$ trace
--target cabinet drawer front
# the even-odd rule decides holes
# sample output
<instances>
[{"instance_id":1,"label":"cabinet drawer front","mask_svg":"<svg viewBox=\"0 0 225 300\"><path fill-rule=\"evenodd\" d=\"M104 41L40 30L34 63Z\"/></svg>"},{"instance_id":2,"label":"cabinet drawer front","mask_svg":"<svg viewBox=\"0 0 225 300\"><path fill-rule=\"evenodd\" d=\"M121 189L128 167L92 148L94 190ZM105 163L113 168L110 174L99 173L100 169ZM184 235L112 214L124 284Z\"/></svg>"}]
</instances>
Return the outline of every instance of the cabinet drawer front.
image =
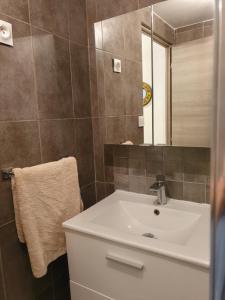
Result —
<instances>
[{"instance_id":1,"label":"cabinet drawer front","mask_svg":"<svg viewBox=\"0 0 225 300\"><path fill-rule=\"evenodd\" d=\"M115 300L113 299L108 297L103 295L104 294L99 293L81 285L71 281L70 282L71 296L71 300Z\"/></svg>"},{"instance_id":2,"label":"cabinet drawer front","mask_svg":"<svg viewBox=\"0 0 225 300\"><path fill-rule=\"evenodd\" d=\"M188 300L192 299L205 300L209 298L208 289L208 285L209 275L208 270L193 266L174 259L130 247L95 237L75 232L66 232L69 267L70 273L70 280L90 289L117 300L147 300L152 299L163 300L167 299L180 300Z\"/></svg>"}]
</instances>

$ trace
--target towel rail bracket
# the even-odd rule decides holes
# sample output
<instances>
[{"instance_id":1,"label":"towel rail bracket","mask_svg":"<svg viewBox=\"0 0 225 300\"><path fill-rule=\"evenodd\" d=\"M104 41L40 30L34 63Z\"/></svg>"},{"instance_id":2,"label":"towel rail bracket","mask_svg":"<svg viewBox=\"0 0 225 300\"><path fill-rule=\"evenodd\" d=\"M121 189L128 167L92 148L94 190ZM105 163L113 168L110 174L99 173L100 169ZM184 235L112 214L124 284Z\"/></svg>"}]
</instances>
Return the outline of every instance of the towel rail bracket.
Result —
<instances>
[{"instance_id":1,"label":"towel rail bracket","mask_svg":"<svg viewBox=\"0 0 225 300\"><path fill-rule=\"evenodd\" d=\"M4 180L10 180L14 175L13 170L12 172L12 168L8 168L10 169L3 169L1 170L2 180L6 181Z\"/></svg>"},{"instance_id":2,"label":"towel rail bracket","mask_svg":"<svg viewBox=\"0 0 225 300\"><path fill-rule=\"evenodd\" d=\"M5 168L1 170L0 169L2 179L3 181L8 180L10 180L15 175L13 171L13 168ZM69 157L70 156L65 156L61 158L61 159Z\"/></svg>"}]
</instances>

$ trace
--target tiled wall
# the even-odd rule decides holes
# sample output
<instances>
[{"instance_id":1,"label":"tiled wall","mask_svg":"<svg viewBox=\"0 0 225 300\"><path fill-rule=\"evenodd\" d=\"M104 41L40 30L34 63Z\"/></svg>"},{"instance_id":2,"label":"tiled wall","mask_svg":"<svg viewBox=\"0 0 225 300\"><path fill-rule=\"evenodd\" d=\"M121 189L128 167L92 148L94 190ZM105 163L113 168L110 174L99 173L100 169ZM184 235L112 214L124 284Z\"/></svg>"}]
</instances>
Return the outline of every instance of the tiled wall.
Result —
<instances>
[{"instance_id":1,"label":"tiled wall","mask_svg":"<svg viewBox=\"0 0 225 300\"><path fill-rule=\"evenodd\" d=\"M131 140L136 144L143 143L143 128L138 128L138 116L143 115L142 96L142 54L141 25L145 18L150 25L151 21L151 11L149 7L138 11L132 12L96 23L95 34L96 32L96 67L98 100L99 106L97 110L93 111L93 116L104 118L102 121L105 125L105 134L106 136L105 143L118 144L127 140ZM113 72L112 61L115 58L121 60L122 66L122 73L117 73Z\"/></svg>"},{"instance_id":2,"label":"tiled wall","mask_svg":"<svg viewBox=\"0 0 225 300\"><path fill-rule=\"evenodd\" d=\"M164 148L161 155L160 163L154 155L150 158L147 154L136 159L137 163L142 165L142 173L133 174L130 164L130 157L135 156L139 152L133 149L140 148L142 152L149 153L149 147L129 147L129 150L122 159L113 157L109 155L104 156L104 144L110 143L117 144L126 139L130 139L137 143L141 141L140 135L136 134L137 127L135 122L130 122L134 127L128 126L127 118L135 118L134 114L130 117L122 118L123 111L123 107L121 99L121 88L116 88L122 86L118 81L106 76L112 71L112 65L105 62L105 55L111 63L112 56L125 56L125 60L130 60L129 53L125 53L123 45L127 43L119 38L123 36L124 27L126 28L127 19L137 19L138 12L134 12L126 15L100 22L96 26L96 44L95 46L92 32L89 27L90 53L91 75L91 90L93 110L93 123L94 143L96 174L96 182L97 200L101 199L110 193L116 188L120 188L132 190L138 192L148 192L149 183L153 181L158 172L165 173L167 180L167 187L169 196L176 198L202 202L208 202L208 178L210 158L209 157L209 149L191 148L171 148L173 159L168 159ZM170 44L174 44L176 39L189 39L194 39L199 37L197 31L201 28L204 35L212 33L212 26L211 22L204 23L196 25L196 28L190 27L180 29L175 32L171 27L165 25L161 18L154 16L154 34L160 37ZM138 13L143 23L150 22L149 9L146 8ZM137 95L133 89L137 86L137 82L136 78L132 82L126 73L126 62L125 65L125 74L129 79L130 89L133 95ZM110 102L111 94L106 95L108 81L110 84L109 91L116 95ZM105 111L108 104L114 116L108 117ZM137 46L132 44L132 51L136 49L132 56L138 56ZM125 166L117 168L118 161L124 163ZM195 176L188 179L188 173L193 172ZM130 28L135 25L133 20L127 27ZM104 32L109 33L104 43ZM190 161L193 154L194 160L193 167ZM156 168L157 165L161 165L161 171ZM141 60L132 58L134 63ZM128 104L132 103L132 99L129 98ZM114 103L116 103L116 112L113 107ZM208 174L201 177L201 172ZM172 171L171 177L167 174ZM157 148L151 148L153 152ZM135 33L137 30L130 30ZM95 58L95 48L97 53ZM133 133L129 137L128 133ZM138 107L133 105L134 109ZM138 98L136 97L133 102Z\"/></svg>"},{"instance_id":3,"label":"tiled wall","mask_svg":"<svg viewBox=\"0 0 225 300\"><path fill-rule=\"evenodd\" d=\"M145 24L149 29L151 26L151 9L148 7L136 11L102 21L97 22L94 29L95 37L93 37L93 30L89 30L90 55L91 77L91 90L94 142L94 146L96 173L96 180L99 182L105 182L104 167L104 144L118 144L127 140L131 140L135 144L143 144L143 128L138 128L138 116L143 114L142 99L142 43L141 38L142 24ZM174 31L169 26L155 15L154 22L155 33L160 36L169 43L174 43L175 37ZM112 58L119 58L122 62L122 74L114 73L112 67Z\"/></svg>"},{"instance_id":4,"label":"tiled wall","mask_svg":"<svg viewBox=\"0 0 225 300\"><path fill-rule=\"evenodd\" d=\"M52 1L48 0L1 0L0 5L0 19L13 23L14 45L13 49L0 44L0 165L0 169L10 167L23 167L56 160L64 156L73 155L78 157L79 176L82 195L86 208L96 202L93 151L93 144L89 79L88 45L85 1L81 0ZM40 280L35 280L32 275L26 250L18 241L15 226L10 182L4 182L0 181L0 300L7 300L60 299L64 300L69 299L68 270L66 256L62 257L50 266L48 274Z\"/></svg>"},{"instance_id":5,"label":"tiled wall","mask_svg":"<svg viewBox=\"0 0 225 300\"><path fill-rule=\"evenodd\" d=\"M206 148L164 147L154 146L143 147L139 146L105 145L105 173L106 183L98 183L97 188L99 200L110 192L116 188L139 193L144 193L149 194L149 188L155 181L157 175L164 175L166 179L167 196L176 199L183 199L189 201L208 203L209 199L210 153L210 149Z\"/></svg>"},{"instance_id":6,"label":"tiled wall","mask_svg":"<svg viewBox=\"0 0 225 300\"><path fill-rule=\"evenodd\" d=\"M178 44L190 41L195 40L213 35L213 20L209 20L209 21L202 22L192 25L184 27L179 28L177 29L175 34L176 38L176 44Z\"/></svg>"},{"instance_id":7,"label":"tiled wall","mask_svg":"<svg viewBox=\"0 0 225 300\"><path fill-rule=\"evenodd\" d=\"M140 8L161 1L155 0L124 0L120 1L114 0L87 0L87 11L83 0L67 0L63 1L39 0L1 0L0 5L0 19L13 23L13 30L15 47L11 48L0 45L0 159L0 169L7 167L24 167L54 160L69 155L76 155L78 159L79 174L82 196L87 207L95 203L95 179L97 190L98 199L113 191L115 185L112 179L113 154L106 157L106 168L104 161L104 138L103 129L104 123L99 115L94 114L99 108L97 92L95 88L96 76L91 76L91 92L89 88L89 74L95 74L96 65L92 63L92 58L95 52L93 29L94 22ZM10 183L0 181L0 300L65 300L70 299L68 283L68 271L67 260L65 256L50 265L48 275L38 280L33 278L26 249L18 241L14 221L14 216ZM93 113L95 165L94 169L93 156L92 113Z\"/></svg>"},{"instance_id":8,"label":"tiled wall","mask_svg":"<svg viewBox=\"0 0 225 300\"><path fill-rule=\"evenodd\" d=\"M119 0L121 1L115 0L87 0L88 16L89 24L92 24L91 23L109 18L127 13L136 10L140 8L146 7L153 4L164 1L166 0Z\"/></svg>"}]
</instances>

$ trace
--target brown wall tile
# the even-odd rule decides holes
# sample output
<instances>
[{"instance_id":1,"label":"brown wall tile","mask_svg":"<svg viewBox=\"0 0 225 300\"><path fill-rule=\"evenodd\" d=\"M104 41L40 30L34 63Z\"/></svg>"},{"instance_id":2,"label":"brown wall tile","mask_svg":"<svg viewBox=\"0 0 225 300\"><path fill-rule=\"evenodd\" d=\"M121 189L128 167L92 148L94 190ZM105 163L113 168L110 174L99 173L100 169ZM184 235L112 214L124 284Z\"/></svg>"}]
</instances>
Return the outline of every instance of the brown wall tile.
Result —
<instances>
[{"instance_id":1,"label":"brown wall tile","mask_svg":"<svg viewBox=\"0 0 225 300\"><path fill-rule=\"evenodd\" d=\"M105 181L110 183L114 182L114 146L112 145L105 145L104 148L104 158L105 176Z\"/></svg>"},{"instance_id":2,"label":"brown wall tile","mask_svg":"<svg viewBox=\"0 0 225 300\"><path fill-rule=\"evenodd\" d=\"M166 190L168 197L175 199L179 199L180 200L185 199L187 198L183 198L183 183L181 182L171 181L167 181L166 188Z\"/></svg>"},{"instance_id":3,"label":"brown wall tile","mask_svg":"<svg viewBox=\"0 0 225 300\"><path fill-rule=\"evenodd\" d=\"M30 25L1 14L1 19L13 23L14 47L0 46L0 57L2 61L0 71L0 120L5 122L0 122L0 169L4 167L24 167L59 159L63 156L74 155L78 150L82 152L78 158L78 163L81 191L86 207L95 203L95 175L92 150L93 146L91 118L86 122L78 119L75 127L74 108L77 117L91 117L91 110L89 84L89 61L87 43L86 8L85 1L71 1L71 7L68 6L69 0L63 1L43 0L30 0L32 36ZM9 224L14 218L10 181L2 182L0 178L0 299L16 300L70 300L69 289L68 266L64 257L52 263L49 267L47 275L40 279L34 279L31 270L26 248L19 243L14 223ZM28 0L3 0L0 4L0 12L24 21L28 23ZM69 38L79 44L85 44L84 48L71 43ZM77 133L79 150L75 143L75 128ZM73 95L72 99L71 68L72 61ZM1 288L4 275L5 289Z\"/></svg>"},{"instance_id":4,"label":"brown wall tile","mask_svg":"<svg viewBox=\"0 0 225 300\"><path fill-rule=\"evenodd\" d=\"M4 276L6 287L7 299L12 300L16 299L21 300L33 300L34 296L32 286L32 282L33 278L31 272L29 260L24 246L18 242L17 232L16 231L15 224L11 223L0 230L0 240L2 259L3 268L4 272ZM13 289L12 286L12 281L13 283Z\"/></svg>"},{"instance_id":5,"label":"brown wall tile","mask_svg":"<svg viewBox=\"0 0 225 300\"><path fill-rule=\"evenodd\" d=\"M92 119L93 129L94 151L95 163L96 180L104 182L105 180L105 175L104 170L105 172L104 159L104 146L106 135L105 121L104 118L94 118Z\"/></svg>"},{"instance_id":6,"label":"brown wall tile","mask_svg":"<svg viewBox=\"0 0 225 300\"><path fill-rule=\"evenodd\" d=\"M99 50L97 50L96 53L96 67L97 72L96 76L97 82L96 87L97 85L97 99L94 100L98 106L97 110L98 108L97 115L100 116L104 116L105 114L105 72L104 67L105 69L104 60L104 52Z\"/></svg>"},{"instance_id":7,"label":"brown wall tile","mask_svg":"<svg viewBox=\"0 0 225 300\"><path fill-rule=\"evenodd\" d=\"M49 120L41 121L40 126L41 139L42 149L43 162L47 162L57 160L67 156L74 156L77 152L77 147L75 147L75 139L74 120L71 119L67 120Z\"/></svg>"},{"instance_id":8,"label":"brown wall tile","mask_svg":"<svg viewBox=\"0 0 225 300\"><path fill-rule=\"evenodd\" d=\"M129 176L127 175L119 174L115 174L114 179L115 189L119 189L128 191L129 189Z\"/></svg>"},{"instance_id":9,"label":"brown wall tile","mask_svg":"<svg viewBox=\"0 0 225 300\"><path fill-rule=\"evenodd\" d=\"M146 148L146 157L148 160L157 161L162 161L164 157L164 148L162 147L157 147L151 146Z\"/></svg>"},{"instance_id":10,"label":"brown wall tile","mask_svg":"<svg viewBox=\"0 0 225 300\"><path fill-rule=\"evenodd\" d=\"M182 162L174 160L175 161L165 161L165 175L167 180L170 180L183 181L183 166Z\"/></svg>"},{"instance_id":11,"label":"brown wall tile","mask_svg":"<svg viewBox=\"0 0 225 300\"><path fill-rule=\"evenodd\" d=\"M69 34L68 25L68 0L63 1L59 0L51 1L53 0L30 0L30 16L32 25L36 26L42 29L44 29L50 32L63 37L68 38Z\"/></svg>"},{"instance_id":12,"label":"brown wall tile","mask_svg":"<svg viewBox=\"0 0 225 300\"><path fill-rule=\"evenodd\" d=\"M84 204L84 208L86 209L90 207L95 204L96 204L96 196L95 187L95 183L93 183L89 185L82 188L81 191L81 196Z\"/></svg>"},{"instance_id":13,"label":"brown wall tile","mask_svg":"<svg viewBox=\"0 0 225 300\"><path fill-rule=\"evenodd\" d=\"M97 20L102 20L119 15L120 15L127 12L132 11L138 8L138 0L128 0L130 1L124 0L120 0L119 2L116 0L110 0L112 1L104 0L96 0L97 14Z\"/></svg>"},{"instance_id":14,"label":"brown wall tile","mask_svg":"<svg viewBox=\"0 0 225 300\"><path fill-rule=\"evenodd\" d=\"M140 176L146 176L146 164L145 160L135 159L129 158L129 175Z\"/></svg>"},{"instance_id":15,"label":"brown wall tile","mask_svg":"<svg viewBox=\"0 0 225 300\"><path fill-rule=\"evenodd\" d=\"M142 8L152 4L152 0L139 0L139 8Z\"/></svg>"},{"instance_id":16,"label":"brown wall tile","mask_svg":"<svg viewBox=\"0 0 225 300\"><path fill-rule=\"evenodd\" d=\"M38 126L37 122L11 122L7 123L3 122L0 125L0 168L18 167L22 167L34 165L41 163L40 148Z\"/></svg>"},{"instance_id":17,"label":"brown wall tile","mask_svg":"<svg viewBox=\"0 0 225 300\"><path fill-rule=\"evenodd\" d=\"M156 178L157 175L163 175L165 174L163 161L157 160L159 161L151 160L147 160L146 165L146 173L148 177L152 177Z\"/></svg>"},{"instance_id":18,"label":"brown wall tile","mask_svg":"<svg viewBox=\"0 0 225 300\"><path fill-rule=\"evenodd\" d=\"M141 8L151 5L161 2L165 1L167 0L139 0L139 8Z\"/></svg>"},{"instance_id":19,"label":"brown wall tile","mask_svg":"<svg viewBox=\"0 0 225 300\"><path fill-rule=\"evenodd\" d=\"M69 2L69 25L70 23L69 30L70 40L78 44L79 45L87 45L88 43L87 30L87 24L86 5L86 1L80 0L68 0Z\"/></svg>"},{"instance_id":20,"label":"brown wall tile","mask_svg":"<svg viewBox=\"0 0 225 300\"><path fill-rule=\"evenodd\" d=\"M142 79L142 64L133 61L127 60L125 62L125 69L124 90L124 94L126 106L125 111L126 115L143 115L143 100Z\"/></svg>"},{"instance_id":21,"label":"brown wall tile","mask_svg":"<svg viewBox=\"0 0 225 300\"><path fill-rule=\"evenodd\" d=\"M39 108L39 114L41 119L54 118L58 118L73 117L73 110L71 86L70 60L69 51L69 43L68 41L57 37L48 33L33 28L32 30L36 76L37 82L37 89Z\"/></svg>"},{"instance_id":22,"label":"brown wall tile","mask_svg":"<svg viewBox=\"0 0 225 300\"><path fill-rule=\"evenodd\" d=\"M114 194L115 188L114 184L110 183L106 183L106 196L108 196L112 194L113 192Z\"/></svg>"},{"instance_id":23,"label":"brown wall tile","mask_svg":"<svg viewBox=\"0 0 225 300\"><path fill-rule=\"evenodd\" d=\"M52 286L49 287L36 297L35 300L53 300L54 298L54 291Z\"/></svg>"},{"instance_id":24,"label":"brown wall tile","mask_svg":"<svg viewBox=\"0 0 225 300\"><path fill-rule=\"evenodd\" d=\"M168 43L170 44L174 44L175 42L175 32L173 28L168 25L160 18L156 15L154 15L153 22L154 29L154 33L159 36Z\"/></svg>"},{"instance_id":25,"label":"brown wall tile","mask_svg":"<svg viewBox=\"0 0 225 300\"><path fill-rule=\"evenodd\" d=\"M204 27L203 23L199 23L194 26L189 26L176 30L176 44L187 42L201 38L205 37L204 36Z\"/></svg>"},{"instance_id":26,"label":"brown wall tile","mask_svg":"<svg viewBox=\"0 0 225 300\"><path fill-rule=\"evenodd\" d=\"M119 144L125 141L125 117L111 117L106 119L106 143L111 144Z\"/></svg>"},{"instance_id":27,"label":"brown wall tile","mask_svg":"<svg viewBox=\"0 0 225 300\"><path fill-rule=\"evenodd\" d=\"M76 149L78 153L85 154L93 153L93 136L92 125L92 121L89 117L88 119L79 119L75 120L75 124L76 144Z\"/></svg>"},{"instance_id":28,"label":"brown wall tile","mask_svg":"<svg viewBox=\"0 0 225 300\"><path fill-rule=\"evenodd\" d=\"M1 206L0 213L0 227L4 224L5 224L13 220L14 218L14 211L12 195L11 185L10 181L5 182L1 182L0 180L0 196L1 194L0 201L0 208Z\"/></svg>"},{"instance_id":29,"label":"brown wall tile","mask_svg":"<svg viewBox=\"0 0 225 300\"><path fill-rule=\"evenodd\" d=\"M96 182L96 196L97 202L100 201L106 197L106 186L104 182Z\"/></svg>"},{"instance_id":30,"label":"brown wall tile","mask_svg":"<svg viewBox=\"0 0 225 300\"><path fill-rule=\"evenodd\" d=\"M78 155L77 156L78 164L78 168L79 182L81 187L88 185L91 183L93 183L95 180L94 161L93 154L88 154L82 155L84 154L80 154Z\"/></svg>"},{"instance_id":31,"label":"brown wall tile","mask_svg":"<svg viewBox=\"0 0 225 300\"><path fill-rule=\"evenodd\" d=\"M54 283L54 290L55 300L61 300L66 299L70 300L71 299L70 290L69 279L67 277L63 276L60 278L55 282ZM47 299L49 300L49 298ZM68 267L67 268L68 270Z\"/></svg>"},{"instance_id":32,"label":"brown wall tile","mask_svg":"<svg viewBox=\"0 0 225 300\"><path fill-rule=\"evenodd\" d=\"M22 20L26 22L30 22L29 21L28 0L2 0L0 3L0 12L5 14L16 18Z\"/></svg>"},{"instance_id":33,"label":"brown wall tile","mask_svg":"<svg viewBox=\"0 0 225 300\"><path fill-rule=\"evenodd\" d=\"M128 148L129 150L129 159L136 159L145 160L146 158L146 148L141 146L133 145ZM126 147L125 145L124 147Z\"/></svg>"},{"instance_id":34,"label":"brown wall tile","mask_svg":"<svg viewBox=\"0 0 225 300\"><path fill-rule=\"evenodd\" d=\"M104 74L105 86L104 84L105 102L105 115L108 116L116 116L125 115L125 110L124 91L123 87L124 81L124 73L114 73L113 71L112 62L113 58L121 59L122 63L122 66L124 66L124 60L120 57L116 57L111 54L105 52L104 55L104 70L105 70Z\"/></svg>"},{"instance_id":35,"label":"brown wall tile","mask_svg":"<svg viewBox=\"0 0 225 300\"><path fill-rule=\"evenodd\" d=\"M133 12L125 15L123 16L124 22L124 36L125 52L125 56L128 60L132 60L138 62L142 62L142 49L141 28L141 22L139 12L137 11L138 12Z\"/></svg>"},{"instance_id":36,"label":"brown wall tile","mask_svg":"<svg viewBox=\"0 0 225 300\"><path fill-rule=\"evenodd\" d=\"M212 36L214 33L214 21L212 20L213 21L204 22L204 37Z\"/></svg>"},{"instance_id":37,"label":"brown wall tile","mask_svg":"<svg viewBox=\"0 0 225 300\"><path fill-rule=\"evenodd\" d=\"M0 14L0 19L7 21L12 23L13 27L14 43L14 47L8 47L4 45L0 44L0 59L1 63L0 88L1 92L0 103L0 120L29 120L36 119L37 107L35 93L34 77L32 59L32 47L30 31L30 27L26 24L1 15Z\"/></svg>"},{"instance_id":38,"label":"brown wall tile","mask_svg":"<svg viewBox=\"0 0 225 300\"><path fill-rule=\"evenodd\" d=\"M201 173L203 168L209 171L210 159L210 150L205 148L166 147L154 146L129 146L117 145L107 149L109 158L114 152L114 160L111 160L110 165L110 169L107 165L107 171L114 172L110 174L111 181L114 179L116 189L118 188L127 190L127 182L129 182L129 190L140 193L149 193L148 189L156 180L156 175L164 175L166 179L167 196L172 198L182 200L201 202L209 202L209 189L208 185L209 179L201 184L202 177ZM200 164L200 168L195 168L191 177L186 175L183 168L189 163L191 157L194 166ZM128 170L124 168L124 162L128 161L127 160L129 156L129 161ZM146 186L145 188L143 181L137 177L145 178Z\"/></svg>"},{"instance_id":39,"label":"brown wall tile","mask_svg":"<svg viewBox=\"0 0 225 300\"><path fill-rule=\"evenodd\" d=\"M147 182L146 177L138 176L129 176L129 191L139 193L146 194L147 192Z\"/></svg>"},{"instance_id":40,"label":"brown wall tile","mask_svg":"<svg viewBox=\"0 0 225 300\"><path fill-rule=\"evenodd\" d=\"M123 30L124 20L124 16L118 16L120 17L116 17L106 20L103 21L102 24L103 48L105 51L113 53L115 55L123 56L124 52L124 34Z\"/></svg>"},{"instance_id":41,"label":"brown wall tile","mask_svg":"<svg viewBox=\"0 0 225 300\"><path fill-rule=\"evenodd\" d=\"M128 116L124 117L126 118L125 132L126 140L132 141L134 145L135 144L143 144L144 142L144 132L143 127L139 127L138 124L138 116Z\"/></svg>"},{"instance_id":42,"label":"brown wall tile","mask_svg":"<svg viewBox=\"0 0 225 300\"><path fill-rule=\"evenodd\" d=\"M207 183L209 179L210 173L210 168L209 164L210 158L210 153L209 149L197 149L199 148L194 149L190 149L186 148L188 149L184 149L184 180L187 181L192 182Z\"/></svg>"},{"instance_id":43,"label":"brown wall tile","mask_svg":"<svg viewBox=\"0 0 225 300\"><path fill-rule=\"evenodd\" d=\"M128 175L129 171L128 166L129 168L129 162L128 158L122 157L114 156L114 164L113 162L114 169L114 173Z\"/></svg>"},{"instance_id":44,"label":"brown wall tile","mask_svg":"<svg viewBox=\"0 0 225 300\"><path fill-rule=\"evenodd\" d=\"M183 196L185 200L189 201L198 202L203 203L201 202L206 202L205 199L206 190L206 186L203 184L196 183L198 184L185 182L184 181L183 194L184 192Z\"/></svg>"},{"instance_id":45,"label":"brown wall tile","mask_svg":"<svg viewBox=\"0 0 225 300\"><path fill-rule=\"evenodd\" d=\"M91 116L90 90L90 85L89 81L90 79L89 74L88 47L78 46L74 43L70 43L71 60L72 82L73 96L75 115L77 117L87 117Z\"/></svg>"},{"instance_id":46,"label":"brown wall tile","mask_svg":"<svg viewBox=\"0 0 225 300\"><path fill-rule=\"evenodd\" d=\"M0 299L5 300L6 300L6 293L4 283L3 274L2 263L1 248L0 251Z\"/></svg>"}]
</instances>

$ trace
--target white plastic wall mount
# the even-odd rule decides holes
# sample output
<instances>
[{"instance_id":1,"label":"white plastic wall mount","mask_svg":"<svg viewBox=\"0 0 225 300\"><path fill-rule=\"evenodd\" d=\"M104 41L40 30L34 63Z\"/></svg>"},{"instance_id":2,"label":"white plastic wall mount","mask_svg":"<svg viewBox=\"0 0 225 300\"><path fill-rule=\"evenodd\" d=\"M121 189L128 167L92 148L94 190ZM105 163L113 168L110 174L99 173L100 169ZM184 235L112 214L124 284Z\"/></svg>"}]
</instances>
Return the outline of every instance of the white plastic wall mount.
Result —
<instances>
[{"instance_id":1,"label":"white plastic wall mount","mask_svg":"<svg viewBox=\"0 0 225 300\"><path fill-rule=\"evenodd\" d=\"M4 21L0 20L0 43L11 46L13 46L13 39L12 28L12 24L9 23Z\"/></svg>"}]
</instances>

